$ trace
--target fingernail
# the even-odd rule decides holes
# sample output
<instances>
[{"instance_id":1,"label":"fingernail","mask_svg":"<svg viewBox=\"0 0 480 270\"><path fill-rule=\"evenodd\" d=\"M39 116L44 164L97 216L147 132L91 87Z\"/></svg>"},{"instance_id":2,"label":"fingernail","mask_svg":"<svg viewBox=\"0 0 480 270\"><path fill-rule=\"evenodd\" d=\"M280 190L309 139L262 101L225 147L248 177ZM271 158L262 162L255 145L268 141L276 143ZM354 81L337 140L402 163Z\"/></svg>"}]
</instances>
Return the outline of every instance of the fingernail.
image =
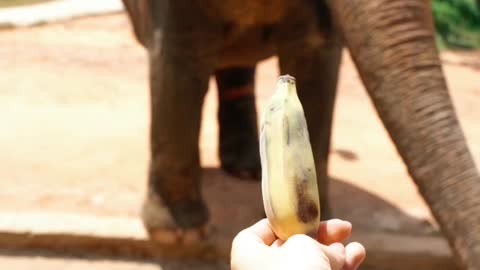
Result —
<instances>
[{"instance_id":1,"label":"fingernail","mask_svg":"<svg viewBox=\"0 0 480 270\"><path fill-rule=\"evenodd\" d=\"M350 226L352 225L351 222L345 220L339 219L334 219L330 221L334 222L339 223L349 224Z\"/></svg>"},{"instance_id":2,"label":"fingernail","mask_svg":"<svg viewBox=\"0 0 480 270\"><path fill-rule=\"evenodd\" d=\"M352 223L348 221L344 220L342 220L342 222L347 224L352 225Z\"/></svg>"}]
</instances>

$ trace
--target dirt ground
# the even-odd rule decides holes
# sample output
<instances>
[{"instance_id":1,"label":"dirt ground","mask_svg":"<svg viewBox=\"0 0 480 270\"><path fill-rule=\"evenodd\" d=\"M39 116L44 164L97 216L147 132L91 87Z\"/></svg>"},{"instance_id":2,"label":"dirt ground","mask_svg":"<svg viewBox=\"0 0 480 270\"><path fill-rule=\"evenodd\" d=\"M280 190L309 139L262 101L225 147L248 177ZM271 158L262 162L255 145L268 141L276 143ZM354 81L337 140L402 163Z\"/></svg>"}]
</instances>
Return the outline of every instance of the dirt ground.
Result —
<instances>
[{"instance_id":1,"label":"dirt ground","mask_svg":"<svg viewBox=\"0 0 480 270\"><path fill-rule=\"evenodd\" d=\"M5 253L0 253L0 263L2 269L15 270L31 270L33 265L37 270L81 270L85 269L98 270L188 270L192 269L199 270L229 270L228 264L223 263L208 263L197 261L182 261L181 263L171 260L119 260L118 258L92 257L85 257L60 256L50 253L37 253L27 252L15 253L7 252Z\"/></svg>"},{"instance_id":2,"label":"dirt ground","mask_svg":"<svg viewBox=\"0 0 480 270\"><path fill-rule=\"evenodd\" d=\"M134 40L126 17L122 14L80 19L66 23L23 29L0 31L0 124L0 202L0 211L31 211L36 210L84 213L93 215L136 216L146 188L149 105L145 51ZM429 218L430 214L409 177L369 100L348 55L343 60L335 117L331 165L331 175L372 193L413 216ZM480 160L480 105L480 71L478 67L458 64L464 62L480 61L480 52L450 53L442 54L448 61L444 66L451 92L470 146L478 164ZM217 167L216 89L212 81L205 103L200 146L202 164L206 167ZM276 59L272 58L260 64L257 77L258 110L271 94L278 74Z\"/></svg>"}]
</instances>

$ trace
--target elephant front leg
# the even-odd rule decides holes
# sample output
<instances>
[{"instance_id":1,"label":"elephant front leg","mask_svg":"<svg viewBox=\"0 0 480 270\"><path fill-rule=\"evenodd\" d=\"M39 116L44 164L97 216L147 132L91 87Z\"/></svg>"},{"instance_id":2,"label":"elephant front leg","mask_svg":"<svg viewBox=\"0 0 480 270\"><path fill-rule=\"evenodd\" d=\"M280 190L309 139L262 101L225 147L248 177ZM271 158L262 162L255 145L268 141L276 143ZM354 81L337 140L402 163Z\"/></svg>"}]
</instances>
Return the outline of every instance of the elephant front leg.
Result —
<instances>
[{"instance_id":1,"label":"elephant front leg","mask_svg":"<svg viewBox=\"0 0 480 270\"><path fill-rule=\"evenodd\" d=\"M293 44L290 46L283 46L279 54L281 74L290 74L296 78L298 94L303 106L307 122L311 144L315 160L317 177L321 207L321 216L322 220L331 218L331 211L328 200L328 162L331 132L334 104L336 93L339 66L341 55L341 46L336 42L331 41L322 46L315 48L310 48L304 44ZM308 49L299 50L295 48L308 48Z\"/></svg>"},{"instance_id":2,"label":"elephant front leg","mask_svg":"<svg viewBox=\"0 0 480 270\"><path fill-rule=\"evenodd\" d=\"M255 72L255 67L234 67L230 68L219 69L215 73L218 88L219 108L218 112L219 130L219 153L222 169L228 173L237 177L247 179L259 179L261 170L259 152L257 122L257 113L256 109L254 88Z\"/></svg>"},{"instance_id":3,"label":"elephant front leg","mask_svg":"<svg viewBox=\"0 0 480 270\"><path fill-rule=\"evenodd\" d=\"M213 70L218 42L212 29L198 29L204 20L192 25L187 20L176 22L184 16L175 15L175 10L166 17L170 20L162 30L162 36L158 32L154 35L153 46L149 51L150 63L151 113L150 148L151 152L150 163L148 193L142 211L142 217L145 225L151 237L160 242L185 241L195 240L204 235L202 229L208 220L208 211L201 193L201 171L199 159L199 135L203 100L208 87L208 80ZM194 22L195 18L189 17ZM188 28L187 32L182 27Z\"/></svg>"}]
</instances>

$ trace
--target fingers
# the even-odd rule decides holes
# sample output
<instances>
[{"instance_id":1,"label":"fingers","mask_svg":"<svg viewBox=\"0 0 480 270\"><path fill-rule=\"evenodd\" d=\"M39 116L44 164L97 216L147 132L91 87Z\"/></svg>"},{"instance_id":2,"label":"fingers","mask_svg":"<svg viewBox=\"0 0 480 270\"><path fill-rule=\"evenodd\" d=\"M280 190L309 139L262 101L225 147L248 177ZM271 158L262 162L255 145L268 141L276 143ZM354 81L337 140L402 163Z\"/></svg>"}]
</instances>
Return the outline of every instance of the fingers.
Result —
<instances>
[{"instance_id":1,"label":"fingers","mask_svg":"<svg viewBox=\"0 0 480 270\"><path fill-rule=\"evenodd\" d=\"M331 270L343 270L342 268L344 267L345 263L345 248L343 244L339 243L334 243L329 246L321 245L323 251L329 260L331 268Z\"/></svg>"},{"instance_id":2,"label":"fingers","mask_svg":"<svg viewBox=\"0 0 480 270\"><path fill-rule=\"evenodd\" d=\"M338 219L333 219L321 223L319 227L317 239L318 241L327 246L322 246L322 249L329 259L333 270L355 270L358 268L365 258L366 254L365 248L360 244L355 242L349 244L345 247L339 242L342 242L349 238L352 230L352 223Z\"/></svg>"},{"instance_id":3,"label":"fingers","mask_svg":"<svg viewBox=\"0 0 480 270\"><path fill-rule=\"evenodd\" d=\"M366 252L364 247L360 244L356 242L355 242L348 244L345 250L345 264L342 270L356 270L366 257Z\"/></svg>"},{"instance_id":4,"label":"fingers","mask_svg":"<svg viewBox=\"0 0 480 270\"><path fill-rule=\"evenodd\" d=\"M252 243L266 245L270 246L277 238L271 228L267 219L263 219L261 220L250 227L246 229L241 232L243 238L245 238L245 241L251 241Z\"/></svg>"},{"instance_id":5,"label":"fingers","mask_svg":"<svg viewBox=\"0 0 480 270\"><path fill-rule=\"evenodd\" d=\"M346 240L350 236L352 228L352 223L338 219L332 219L327 221L321 222L318 230L317 239L319 242L325 245L330 245L337 242L342 242Z\"/></svg>"},{"instance_id":6,"label":"fingers","mask_svg":"<svg viewBox=\"0 0 480 270\"><path fill-rule=\"evenodd\" d=\"M366 256L366 252L364 247L360 244L356 242L352 242L345 247L343 244L337 242L330 245L329 246L321 245L322 250L328 259L330 263L332 270L357 270L360 265L364 260Z\"/></svg>"},{"instance_id":7,"label":"fingers","mask_svg":"<svg viewBox=\"0 0 480 270\"><path fill-rule=\"evenodd\" d=\"M278 239L274 241L271 246L273 248L278 248L282 246L282 245L286 242L280 239Z\"/></svg>"},{"instance_id":8,"label":"fingers","mask_svg":"<svg viewBox=\"0 0 480 270\"><path fill-rule=\"evenodd\" d=\"M317 267L322 264L323 268L315 267L318 269L327 269L327 267L332 270L341 270L345 263L345 247L340 243L336 243L329 246L324 245L312 238L305 235L298 234L289 238L281 247L289 256L310 261L309 263L316 263Z\"/></svg>"},{"instance_id":9,"label":"fingers","mask_svg":"<svg viewBox=\"0 0 480 270\"><path fill-rule=\"evenodd\" d=\"M266 262L270 261L267 257L271 256L271 252L269 252L270 245L274 242L276 238L273 232L268 225L268 220L264 219L243 230L233 239L231 251L231 264L235 266L231 269L251 269L251 267L245 267L252 263L256 263L255 258L264 258ZM251 263L248 258L253 258Z\"/></svg>"},{"instance_id":10,"label":"fingers","mask_svg":"<svg viewBox=\"0 0 480 270\"><path fill-rule=\"evenodd\" d=\"M317 239L319 242L325 245L330 245L337 242L343 242L350 236L352 228L352 223L338 219L332 219L327 221L321 222L318 230ZM265 218L256 223L242 232L250 235L249 239L269 246L272 245L277 238L270 226L268 221L269 220Z\"/></svg>"},{"instance_id":11,"label":"fingers","mask_svg":"<svg viewBox=\"0 0 480 270\"><path fill-rule=\"evenodd\" d=\"M351 234L352 227L351 223L337 219L329 220L321 223L318 230L318 240L320 243L309 237L304 235L296 235L285 242L278 239L271 228L267 219L263 219L248 228L245 229L235 237L232 249L232 254L236 255L240 254L243 259L249 255L253 255L262 253L264 257L269 254L268 249L272 247L275 249L282 247L289 249L291 248L290 252L307 252L313 250L315 254L326 257L326 262L330 264L332 270L356 270L365 258L366 254L365 248L359 243L351 243L345 247L341 242L345 241ZM312 249L305 248L308 246Z\"/></svg>"}]
</instances>

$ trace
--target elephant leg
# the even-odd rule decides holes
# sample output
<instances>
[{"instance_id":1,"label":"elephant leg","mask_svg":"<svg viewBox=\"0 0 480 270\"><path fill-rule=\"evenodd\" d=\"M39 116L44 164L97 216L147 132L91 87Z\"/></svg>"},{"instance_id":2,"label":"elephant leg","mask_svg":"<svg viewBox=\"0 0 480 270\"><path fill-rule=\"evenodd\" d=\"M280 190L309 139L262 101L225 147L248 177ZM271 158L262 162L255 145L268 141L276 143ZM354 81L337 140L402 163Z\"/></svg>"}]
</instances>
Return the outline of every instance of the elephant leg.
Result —
<instances>
[{"instance_id":1,"label":"elephant leg","mask_svg":"<svg viewBox=\"0 0 480 270\"><path fill-rule=\"evenodd\" d=\"M145 225L151 236L159 241L170 241L196 234L201 237L202 229L208 220L208 211L201 194L200 183L201 171L199 159L199 135L203 100L208 87L209 76L213 73L216 57L220 43L216 30L219 29L196 9L179 2L172 2L161 10L165 11L161 21L156 21L152 45L149 50L150 72L151 109L150 146L151 155L150 162L148 194L142 210L142 217ZM183 20L186 16L190 20Z\"/></svg>"},{"instance_id":2,"label":"elephant leg","mask_svg":"<svg viewBox=\"0 0 480 270\"><path fill-rule=\"evenodd\" d=\"M310 138L312 148L316 165L316 170L321 206L321 219L327 219L331 218L331 211L328 198L328 163L333 114L341 55L342 49L338 42L332 40L321 46L313 48L308 48L308 45L300 43L281 46L279 57L280 69L282 74L290 74L296 78L297 88L298 94L303 106L307 122ZM303 48L305 49L299 50L295 48Z\"/></svg>"},{"instance_id":3,"label":"elephant leg","mask_svg":"<svg viewBox=\"0 0 480 270\"><path fill-rule=\"evenodd\" d=\"M147 47L151 46L152 32L152 0L122 0L124 6L129 19L133 27L133 31L136 39L142 46Z\"/></svg>"},{"instance_id":4,"label":"elephant leg","mask_svg":"<svg viewBox=\"0 0 480 270\"><path fill-rule=\"evenodd\" d=\"M219 124L219 153L222 169L228 173L240 178L253 179L259 179L261 170L259 154L257 118L254 89L255 67L236 67L216 70L215 74L218 88L219 106L218 116Z\"/></svg>"},{"instance_id":5,"label":"elephant leg","mask_svg":"<svg viewBox=\"0 0 480 270\"><path fill-rule=\"evenodd\" d=\"M460 265L469 270L480 269L480 177L456 114L449 92L435 43L430 1L425 0L409 1L375 0L329 0L330 7L339 25L356 66L380 117L419 190L426 201L448 240Z\"/></svg>"}]
</instances>

